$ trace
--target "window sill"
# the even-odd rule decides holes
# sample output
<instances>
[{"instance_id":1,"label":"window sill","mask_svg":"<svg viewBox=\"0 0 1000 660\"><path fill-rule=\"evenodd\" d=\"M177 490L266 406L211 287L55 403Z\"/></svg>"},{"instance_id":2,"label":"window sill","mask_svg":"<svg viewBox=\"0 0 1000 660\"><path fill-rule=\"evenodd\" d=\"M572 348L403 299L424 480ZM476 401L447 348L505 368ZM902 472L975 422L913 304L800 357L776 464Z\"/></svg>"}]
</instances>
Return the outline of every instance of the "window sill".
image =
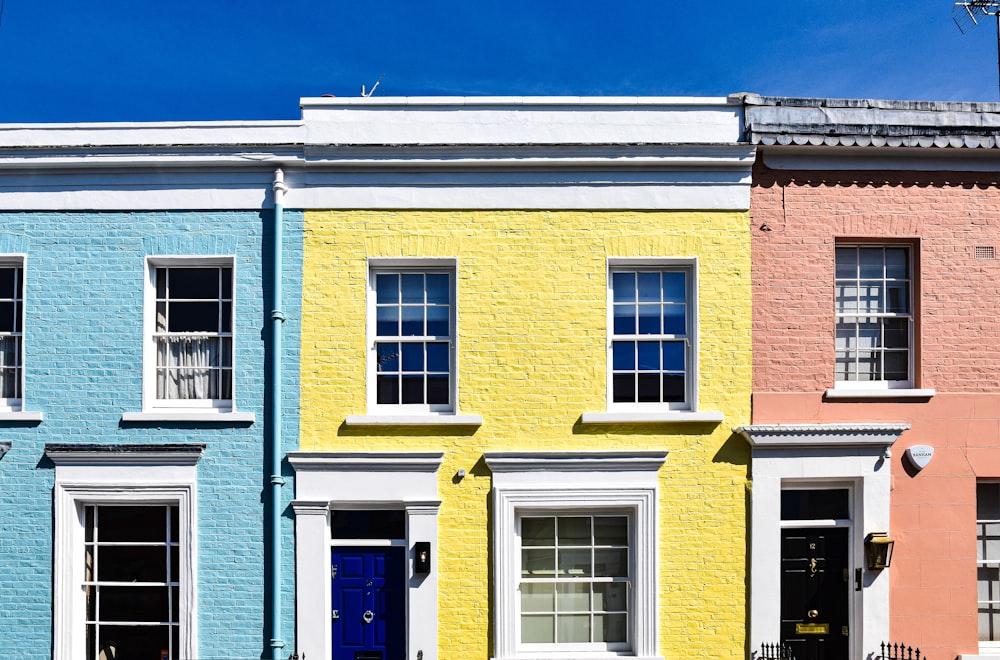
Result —
<instances>
[{"instance_id":1,"label":"window sill","mask_svg":"<svg viewBox=\"0 0 1000 660\"><path fill-rule=\"evenodd\" d=\"M348 415L344 421L345 426L480 426L484 423L481 415L463 415L451 414L429 415L397 415L385 414L383 415Z\"/></svg>"},{"instance_id":2,"label":"window sill","mask_svg":"<svg viewBox=\"0 0 1000 660\"><path fill-rule=\"evenodd\" d=\"M494 656L489 660L600 660L626 657L630 660L663 660L663 656L659 655L648 656L646 655L638 656L625 653L576 651L572 652L562 651L555 651L547 653L520 653L508 656Z\"/></svg>"},{"instance_id":3,"label":"window sill","mask_svg":"<svg viewBox=\"0 0 1000 660\"><path fill-rule=\"evenodd\" d=\"M43 413L36 411L7 411L5 412L0 412L0 422L41 422L43 419Z\"/></svg>"},{"instance_id":4,"label":"window sill","mask_svg":"<svg viewBox=\"0 0 1000 660\"><path fill-rule=\"evenodd\" d=\"M583 413L580 420L582 424L652 424L675 423L721 423L724 419L724 414L717 412L669 411L661 412L617 412Z\"/></svg>"},{"instance_id":5,"label":"window sill","mask_svg":"<svg viewBox=\"0 0 1000 660\"><path fill-rule=\"evenodd\" d=\"M825 393L825 399L856 400L883 400L916 399L926 400L932 398L936 393L934 389L828 389Z\"/></svg>"},{"instance_id":6,"label":"window sill","mask_svg":"<svg viewBox=\"0 0 1000 660\"><path fill-rule=\"evenodd\" d=\"M121 422L137 422L141 423L156 422L206 422L222 424L253 424L256 416L251 412L228 412L166 411L144 411L142 412L128 412L122 414Z\"/></svg>"}]
</instances>

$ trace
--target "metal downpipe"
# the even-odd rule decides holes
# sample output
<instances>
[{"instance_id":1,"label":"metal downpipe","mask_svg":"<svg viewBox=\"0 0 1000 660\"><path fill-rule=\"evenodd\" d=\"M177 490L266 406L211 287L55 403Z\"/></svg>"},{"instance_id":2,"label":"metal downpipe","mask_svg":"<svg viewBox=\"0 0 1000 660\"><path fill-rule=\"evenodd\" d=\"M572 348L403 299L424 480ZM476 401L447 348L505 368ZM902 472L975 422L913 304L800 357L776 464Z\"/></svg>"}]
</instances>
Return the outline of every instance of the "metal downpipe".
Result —
<instances>
[{"instance_id":1,"label":"metal downpipe","mask_svg":"<svg viewBox=\"0 0 1000 660\"><path fill-rule=\"evenodd\" d=\"M273 274L272 292L274 308L271 313L271 393L269 421L271 426L270 483L271 524L270 533L270 560L269 573L271 608L271 636L270 643L272 660L278 660L285 645L282 635L281 593L282 589L280 527L280 510L282 487L285 481L281 475L282 420L282 328L285 318L281 310L283 295L282 287L283 217L284 194L287 190L282 171L279 167L275 172L272 187L274 198Z\"/></svg>"}]
</instances>

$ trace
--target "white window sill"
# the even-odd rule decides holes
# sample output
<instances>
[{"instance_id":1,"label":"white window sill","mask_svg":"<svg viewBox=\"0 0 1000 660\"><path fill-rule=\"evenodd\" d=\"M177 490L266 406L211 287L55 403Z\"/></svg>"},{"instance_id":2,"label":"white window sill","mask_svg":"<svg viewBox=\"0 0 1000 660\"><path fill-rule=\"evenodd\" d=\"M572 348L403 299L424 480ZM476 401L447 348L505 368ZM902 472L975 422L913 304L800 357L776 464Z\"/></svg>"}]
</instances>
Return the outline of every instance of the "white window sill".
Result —
<instances>
[{"instance_id":1,"label":"white window sill","mask_svg":"<svg viewBox=\"0 0 1000 660\"><path fill-rule=\"evenodd\" d=\"M573 652L559 651L542 654L538 653L530 654L519 653L512 656L494 656L490 660L601 660L614 658L617 659L623 658L623 653L606 652L597 652L577 651ZM659 655L651 656L638 656L626 654L624 656L632 660L664 660L663 656Z\"/></svg>"},{"instance_id":2,"label":"white window sill","mask_svg":"<svg viewBox=\"0 0 1000 660\"><path fill-rule=\"evenodd\" d=\"M931 399L936 393L934 389L861 389L837 388L825 390L825 399L869 399L873 400L898 399Z\"/></svg>"},{"instance_id":3,"label":"white window sill","mask_svg":"<svg viewBox=\"0 0 1000 660\"><path fill-rule=\"evenodd\" d=\"M581 417L581 423L586 424L646 424L669 423L721 423L724 419L724 414L717 412L667 411L660 412L617 412L583 413Z\"/></svg>"},{"instance_id":4,"label":"white window sill","mask_svg":"<svg viewBox=\"0 0 1000 660\"><path fill-rule=\"evenodd\" d=\"M122 414L122 422L209 422L225 424L230 423L255 423L255 416L252 412L168 411L144 411L142 412L127 412Z\"/></svg>"},{"instance_id":5,"label":"white window sill","mask_svg":"<svg viewBox=\"0 0 1000 660\"><path fill-rule=\"evenodd\" d=\"M344 422L346 426L435 426L439 425L450 426L480 426L484 423L481 415L474 415L441 414L437 415L426 414L420 415L402 415L385 414L381 415L348 415Z\"/></svg>"},{"instance_id":6,"label":"white window sill","mask_svg":"<svg viewBox=\"0 0 1000 660\"><path fill-rule=\"evenodd\" d=\"M17 422L40 422L43 418L43 413L36 411L6 411L4 412L0 412L0 422L6 421Z\"/></svg>"}]
</instances>

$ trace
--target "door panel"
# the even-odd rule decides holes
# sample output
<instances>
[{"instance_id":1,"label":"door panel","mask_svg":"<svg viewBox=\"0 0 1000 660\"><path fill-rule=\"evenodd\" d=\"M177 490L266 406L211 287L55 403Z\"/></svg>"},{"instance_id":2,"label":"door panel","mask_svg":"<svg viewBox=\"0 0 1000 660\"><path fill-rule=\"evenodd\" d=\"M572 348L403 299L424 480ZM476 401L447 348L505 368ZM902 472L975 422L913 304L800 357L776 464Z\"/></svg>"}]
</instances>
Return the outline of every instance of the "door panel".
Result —
<instances>
[{"instance_id":1,"label":"door panel","mask_svg":"<svg viewBox=\"0 0 1000 660\"><path fill-rule=\"evenodd\" d=\"M373 658L384 660L405 660L405 549L397 547L347 547L332 549L332 607L334 611L332 622L333 660L350 660Z\"/></svg>"},{"instance_id":2,"label":"door panel","mask_svg":"<svg viewBox=\"0 0 1000 660\"><path fill-rule=\"evenodd\" d=\"M848 530L843 528L782 529L781 641L792 649L796 660L848 660L850 646L849 615Z\"/></svg>"}]
</instances>

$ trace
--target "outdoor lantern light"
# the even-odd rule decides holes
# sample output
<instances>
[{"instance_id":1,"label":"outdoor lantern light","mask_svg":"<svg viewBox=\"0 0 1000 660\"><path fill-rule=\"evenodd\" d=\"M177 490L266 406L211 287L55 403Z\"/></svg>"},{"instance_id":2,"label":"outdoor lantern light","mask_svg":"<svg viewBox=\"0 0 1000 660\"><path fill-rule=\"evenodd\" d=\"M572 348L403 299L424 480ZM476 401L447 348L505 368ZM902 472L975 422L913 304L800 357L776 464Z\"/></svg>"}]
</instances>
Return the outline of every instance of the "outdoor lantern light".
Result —
<instances>
[{"instance_id":1,"label":"outdoor lantern light","mask_svg":"<svg viewBox=\"0 0 1000 660\"><path fill-rule=\"evenodd\" d=\"M868 569L873 570L889 568L894 544L894 540L889 537L887 533L876 532L870 533L865 537L865 554Z\"/></svg>"},{"instance_id":2,"label":"outdoor lantern light","mask_svg":"<svg viewBox=\"0 0 1000 660\"><path fill-rule=\"evenodd\" d=\"M414 574L429 574L431 569L430 542L423 541L414 543Z\"/></svg>"}]
</instances>

